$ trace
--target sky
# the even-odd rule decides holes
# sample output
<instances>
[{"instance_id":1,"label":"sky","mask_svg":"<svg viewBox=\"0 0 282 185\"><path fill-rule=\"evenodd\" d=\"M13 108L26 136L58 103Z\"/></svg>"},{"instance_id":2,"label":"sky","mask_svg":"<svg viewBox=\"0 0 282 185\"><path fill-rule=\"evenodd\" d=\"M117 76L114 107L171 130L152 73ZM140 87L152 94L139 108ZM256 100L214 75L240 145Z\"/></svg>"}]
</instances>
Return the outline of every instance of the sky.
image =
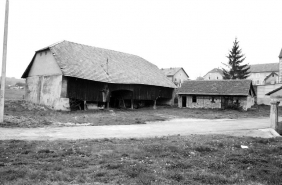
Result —
<instances>
[{"instance_id":1,"label":"sky","mask_svg":"<svg viewBox=\"0 0 282 185\"><path fill-rule=\"evenodd\" d=\"M227 55L237 37L239 45L246 57L245 64L278 63L278 56L282 47L282 26L281 22L282 16L282 0L276 0L158 0L9 0L8 50L7 57L7 76L20 78L34 55L35 51L62 40L72 41L78 43L137 55L156 65L160 68L183 67L192 80L204 75L213 68L224 67L222 63L228 63ZM0 54L2 59L4 27L5 7L6 0L0 0Z\"/></svg>"}]
</instances>

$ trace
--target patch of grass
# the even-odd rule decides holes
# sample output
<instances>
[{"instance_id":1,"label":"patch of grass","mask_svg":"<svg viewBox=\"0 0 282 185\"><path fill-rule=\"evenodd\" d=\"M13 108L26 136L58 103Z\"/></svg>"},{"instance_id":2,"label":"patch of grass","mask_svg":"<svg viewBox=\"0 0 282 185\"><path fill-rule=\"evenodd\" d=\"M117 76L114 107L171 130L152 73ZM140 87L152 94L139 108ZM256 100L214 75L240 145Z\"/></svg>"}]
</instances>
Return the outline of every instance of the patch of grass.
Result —
<instances>
[{"instance_id":1,"label":"patch of grass","mask_svg":"<svg viewBox=\"0 0 282 185\"><path fill-rule=\"evenodd\" d=\"M101 110L76 111L68 112L51 110L47 107L30 103L23 100L5 100L5 112L4 123L0 125L2 127L47 127L54 126L52 127L67 126L75 126L85 124L94 126L107 125L120 125L141 124L145 124L150 121L164 121L173 118L189 118L212 119L222 119L226 118L231 119L250 118L269 117L270 107L265 105L263 106L259 106L255 109L247 111L231 110L224 110L216 109L218 110L206 109L188 109L190 108L181 109L176 107L160 106L155 110L151 108L152 107L131 110L123 109ZM281 111L282 107L279 107L279 111Z\"/></svg>"},{"instance_id":2,"label":"patch of grass","mask_svg":"<svg viewBox=\"0 0 282 185\"><path fill-rule=\"evenodd\" d=\"M89 184L94 183L107 184L237 184L241 185L252 184L281 184L282 180L282 138L269 139L255 138L238 138L229 136L211 135L194 135L185 137L177 136L142 139L112 139L90 140L64 141L19 141L15 140L5 141L0 141L0 184ZM245 145L249 147L248 149L242 149L239 145Z\"/></svg>"}]
</instances>

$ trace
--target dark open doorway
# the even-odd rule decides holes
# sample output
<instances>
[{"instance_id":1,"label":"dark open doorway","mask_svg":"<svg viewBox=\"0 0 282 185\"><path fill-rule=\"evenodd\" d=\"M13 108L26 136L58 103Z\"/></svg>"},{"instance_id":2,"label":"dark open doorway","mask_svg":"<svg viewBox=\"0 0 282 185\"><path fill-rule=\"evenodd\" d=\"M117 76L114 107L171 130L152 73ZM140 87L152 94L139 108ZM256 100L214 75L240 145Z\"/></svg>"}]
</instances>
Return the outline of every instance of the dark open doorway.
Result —
<instances>
[{"instance_id":1,"label":"dark open doorway","mask_svg":"<svg viewBox=\"0 0 282 185\"><path fill-rule=\"evenodd\" d=\"M186 107L186 104L187 100L186 96L182 96L182 107Z\"/></svg>"},{"instance_id":2,"label":"dark open doorway","mask_svg":"<svg viewBox=\"0 0 282 185\"><path fill-rule=\"evenodd\" d=\"M130 108L131 106L131 101L133 94L132 94L133 92L129 90L115 90L117 91L113 91L111 92L110 103L110 107L123 108Z\"/></svg>"}]
</instances>

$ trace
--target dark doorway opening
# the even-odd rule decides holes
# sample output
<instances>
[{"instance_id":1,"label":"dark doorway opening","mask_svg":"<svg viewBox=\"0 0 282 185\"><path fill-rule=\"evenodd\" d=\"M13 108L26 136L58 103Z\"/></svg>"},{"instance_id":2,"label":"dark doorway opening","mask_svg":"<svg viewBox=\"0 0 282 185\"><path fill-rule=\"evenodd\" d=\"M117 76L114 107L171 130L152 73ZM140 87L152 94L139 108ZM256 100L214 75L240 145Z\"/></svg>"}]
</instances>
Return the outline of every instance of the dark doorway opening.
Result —
<instances>
[{"instance_id":1,"label":"dark doorway opening","mask_svg":"<svg viewBox=\"0 0 282 185\"><path fill-rule=\"evenodd\" d=\"M182 107L186 107L186 104L187 100L186 96L183 96L182 99Z\"/></svg>"},{"instance_id":2,"label":"dark doorway opening","mask_svg":"<svg viewBox=\"0 0 282 185\"><path fill-rule=\"evenodd\" d=\"M117 91L113 91L111 92L110 103L110 107L119 108L130 108L131 106L131 101L133 94L133 92L129 90L115 90Z\"/></svg>"}]
</instances>

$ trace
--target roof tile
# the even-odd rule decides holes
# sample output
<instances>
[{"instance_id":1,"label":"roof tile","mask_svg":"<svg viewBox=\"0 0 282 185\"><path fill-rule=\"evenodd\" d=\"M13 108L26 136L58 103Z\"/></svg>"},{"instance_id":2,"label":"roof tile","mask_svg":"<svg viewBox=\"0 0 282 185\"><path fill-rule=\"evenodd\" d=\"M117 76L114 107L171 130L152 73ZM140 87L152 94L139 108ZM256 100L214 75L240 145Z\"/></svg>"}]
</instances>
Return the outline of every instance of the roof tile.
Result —
<instances>
[{"instance_id":1,"label":"roof tile","mask_svg":"<svg viewBox=\"0 0 282 185\"><path fill-rule=\"evenodd\" d=\"M110 83L131 84L142 84L175 88L175 85L168 79L166 77L160 69L155 65L138 56L120 52L84 45L71 42L67 41L63 41L52 45L48 47L53 54L58 64L62 71L63 75L68 76L80 78L90 80ZM30 64L29 66L21 78L26 78L30 67Z\"/></svg>"},{"instance_id":2,"label":"roof tile","mask_svg":"<svg viewBox=\"0 0 282 185\"><path fill-rule=\"evenodd\" d=\"M177 94L189 94L210 95L238 95L247 96L251 87L252 81L250 80L212 80L204 81L196 80L192 80L190 81L185 81L182 85L177 91Z\"/></svg>"},{"instance_id":3,"label":"roof tile","mask_svg":"<svg viewBox=\"0 0 282 185\"><path fill-rule=\"evenodd\" d=\"M279 63L267 63L265 64L258 64L250 65L250 72L253 73L269 72L278 72L279 70Z\"/></svg>"}]
</instances>

